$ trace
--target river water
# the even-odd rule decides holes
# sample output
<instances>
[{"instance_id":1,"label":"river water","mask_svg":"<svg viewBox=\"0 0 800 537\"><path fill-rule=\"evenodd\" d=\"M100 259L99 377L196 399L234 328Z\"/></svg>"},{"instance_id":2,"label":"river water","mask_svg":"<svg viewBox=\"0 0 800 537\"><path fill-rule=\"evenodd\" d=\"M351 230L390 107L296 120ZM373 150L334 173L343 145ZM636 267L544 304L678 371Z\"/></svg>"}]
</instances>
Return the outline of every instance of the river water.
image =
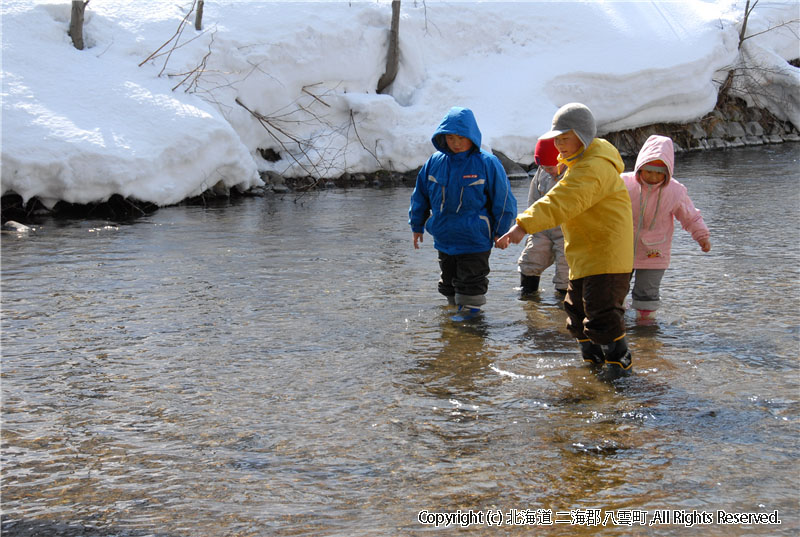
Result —
<instances>
[{"instance_id":1,"label":"river water","mask_svg":"<svg viewBox=\"0 0 800 537\"><path fill-rule=\"evenodd\" d=\"M799 357L800 171L797 144L679 155L677 173L710 227L713 250L704 255L684 230L676 229L673 262L662 283L663 306L654 325L639 325L627 314L635 374L614 384L599 382L583 364L546 271L539 301L519 301L516 262L521 247L493 252L488 303L481 319L459 324L436 291L437 263L430 236L416 252L406 222L410 188L341 190L234 201L223 206L166 208L130 223L43 220L28 236L2 236L2 535L201 536L584 535L797 535L800 530L800 390ZM777 512L781 525L722 524L718 513ZM459 511L476 523L468 527L435 528L436 514ZM527 183L514 183L517 200L526 200Z\"/></svg>"}]
</instances>

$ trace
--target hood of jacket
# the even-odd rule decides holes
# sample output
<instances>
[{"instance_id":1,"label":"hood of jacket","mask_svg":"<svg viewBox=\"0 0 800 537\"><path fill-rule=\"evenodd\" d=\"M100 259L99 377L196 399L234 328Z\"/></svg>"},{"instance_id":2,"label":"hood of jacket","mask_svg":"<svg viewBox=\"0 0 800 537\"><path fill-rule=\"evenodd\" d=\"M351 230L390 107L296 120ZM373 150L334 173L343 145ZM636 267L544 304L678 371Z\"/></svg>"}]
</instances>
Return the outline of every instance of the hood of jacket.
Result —
<instances>
[{"instance_id":1,"label":"hood of jacket","mask_svg":"<svg viewBox=\"0 0 800 537\"><path fill-rule=\"evenodd\" d=\"M480 151L481 143L481 133L478 127L477 122L473 113L470 109L461 107L452 107L444 117L431 138L432 143L437 150L448 155L453 155L452 151L448 148L445 138L445 134L454 134L468 138L474 145L473 150Z\"/></svg>"},{"instance_id":2,"label":"hood of jacket","mask_svg":"<svg viewBox=\"0 0 800 537\"><path fill-rule=\"evenodd\" d=\"M673 175L674 167L674 148L672 139L668 137L659 135L651 135L646 141L639 152L636 161L634 171L638 178L638 173L641 167L652 161L661 160L666 164L668 170L668 174L663 184L668 184Z\"/></svg>"}]
</instances>

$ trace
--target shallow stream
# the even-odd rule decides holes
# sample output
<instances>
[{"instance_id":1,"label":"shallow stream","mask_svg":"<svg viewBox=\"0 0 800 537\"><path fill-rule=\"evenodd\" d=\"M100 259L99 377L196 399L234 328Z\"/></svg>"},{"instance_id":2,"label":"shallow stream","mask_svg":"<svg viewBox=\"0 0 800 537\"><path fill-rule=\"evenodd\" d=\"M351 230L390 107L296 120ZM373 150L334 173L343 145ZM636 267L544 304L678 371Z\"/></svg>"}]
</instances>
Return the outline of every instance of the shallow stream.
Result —
<instances>
[{"instance_id":1,"label":"shallow stream","mask_svg":"<svg viewBox=\"0 0 800 537\"><path fill-rule=\"evenodd\" d=\"M680 155L676 172L709 225L713 250L704 255L684 230L676 229L673 262L662 284L663 305L653 326L637 325L630 311L627 317L636 375L612 385L598 381L583 364L546 271L538 301L518 301L517 247L493 251L488 304L480 320L457 324L436 289L437 263L430 236L415 252L407 222L410 188L341 190L239 200L223 206L165 208L131 223L44 220L29 236L2 236L2 535L202 536L595 535L797 535L800 530L800 366L800 170L797 144ZM662 518L669 514L779 512L780 526L711 523L701 527ZM435 528L436 514L459 511L475 517L470 527ZM517 200L526 200L527 183L514 183ZM499 511L504 524L487 526Z\"/></svg>"}]
</instances>

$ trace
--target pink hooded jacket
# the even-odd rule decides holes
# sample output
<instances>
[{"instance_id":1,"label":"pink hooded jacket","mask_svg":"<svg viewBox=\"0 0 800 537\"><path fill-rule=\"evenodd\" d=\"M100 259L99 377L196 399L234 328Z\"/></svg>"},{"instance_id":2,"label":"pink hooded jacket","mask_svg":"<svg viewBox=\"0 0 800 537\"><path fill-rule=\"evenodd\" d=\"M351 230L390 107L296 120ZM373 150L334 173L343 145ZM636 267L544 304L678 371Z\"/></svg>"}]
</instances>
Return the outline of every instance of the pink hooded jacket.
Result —
<instances>
[{"instance_id":1,"label":"pink hooded jacket","mask_svg":"<svg viewBox=\"0 0 800 537\"><path fill-rule=\"evenodd\" d=\"M672 138L652 134L647 140L638 154L634 171L621 174L630 195L633 213L634 233L634 269L665 269L669 267L675 217L685 229L696 242L708 238L710 234L699 211L694 206L688 195L686 187L673 178L674 162L674 152ZM650 185L639 179L639 170L646 164L659 159L666 164L669 172L665 181L658 185Z\"/></svg>"}]
</instances>

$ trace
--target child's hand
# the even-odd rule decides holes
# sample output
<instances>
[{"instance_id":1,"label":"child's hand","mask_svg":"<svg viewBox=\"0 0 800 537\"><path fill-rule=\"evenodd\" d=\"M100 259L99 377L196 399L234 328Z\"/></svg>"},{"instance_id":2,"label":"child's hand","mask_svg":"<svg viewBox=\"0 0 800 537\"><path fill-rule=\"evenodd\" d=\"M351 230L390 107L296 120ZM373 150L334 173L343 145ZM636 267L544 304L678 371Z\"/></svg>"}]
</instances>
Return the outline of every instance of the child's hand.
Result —
<instances>
[{"instance_id":1,"label":"child's hand","mask_svg":"<svg viewBox=\"0 0 800 537\"><path fill-rule=\"evenodd\" d=\"M510 243L516 244L520 243L526 234L525 230L516 223L507 233L495 241L495 245L500 249L504 249L508 247Z\"/></svg>"},{"instance_id":2,"label":"child's hand","mask_svg":"<svg viewBox=\"0 0 800 537\"><path fill-rule=\"evenodd\" d=\"M413 232L413 244L415 249L419 249L420 248L419 243L423 243L423 233L421 233Z\"/></svg>"},{"instance_id":3,"label":"child's hand","mask_svg":"<svg viewBox=\"0 0 800 537\"><path fill-rule=\"evenodd\" d=\"M711 244L708 238L702 239L698 242L703 252L709 252L711 249Z\"/></svg>"}]
</instances>

